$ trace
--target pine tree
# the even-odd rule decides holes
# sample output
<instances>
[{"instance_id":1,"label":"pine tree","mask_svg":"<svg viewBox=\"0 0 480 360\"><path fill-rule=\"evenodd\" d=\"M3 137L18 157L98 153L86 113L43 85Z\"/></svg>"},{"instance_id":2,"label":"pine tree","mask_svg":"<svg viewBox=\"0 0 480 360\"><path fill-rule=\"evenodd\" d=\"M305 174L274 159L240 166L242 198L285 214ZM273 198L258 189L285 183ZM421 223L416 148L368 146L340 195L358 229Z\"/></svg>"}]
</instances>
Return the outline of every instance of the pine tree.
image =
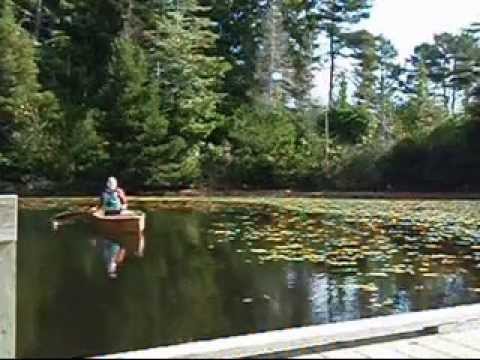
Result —
<instances>
[{"instance_id":1,"label":"pine tree","mask_svg":"<svg viewBox=\"0 0 480 360\"><path fill-rule=\"evenodd\" d=\"M308 107L310 103L310 92L313 87L313 71L318 58L315 54L315 43L318 33L318 18L316 12L317 0L302 1L292 0L285 1L271 0L264 1L240 0L222 0L218 1L202 0L200 3L211 7L212 19L218 23L217 31L218 37L214 51L218 55L225 58L233 68L226 75L224 91L229 95L225 104L230 104L227 112L238 105L257 99L257 95L267 89L270 81L275 89L281 88L288 99L287 102L298 108ZM282 72L274 70L275 76L284 80L272 80L267 73L268 69L269 48L279 51L284 55L281 61L277 61L277 68L282 68Z\"/></svg>"},{"instance_id":2,"label":"pine tree","mask_svg":"<svg viewBox=\"0 0 480 360\"><path fill-rule=\"evenodd\" d=\"M456 114L458 99L463 95L463 104L464 108L468 107L470 92L477 76L475 67L479 59L479 49L477 46L475 37L464 31L459 35L455 36L451 45L452 67L450 71L448 80L452 93L451 113Z\"/></svg>"},{"instance_id":3,"label":"pine tree","mask_svg":"<svg viewBox=\"0 0 480 360\"><path fill-rule=\"evenodd\" d=\"M339 90L338 98L337 102L336 107L340 109L346 109L350 107L350 105L348 101L348 83L347 78L345 72L342 72L339 76L340 81L339 82L340 85Z\"/></svg>"},{"instance_id":4,"label":"pine tree","mask_svg":"<svg viewBox=\"0 0 480 360\"><path fill-rule=\"evenodd\" d=\"M475 80L474 68L477 56L477 49L475 37L467 31L465 31L459 35L447 33L442 33L434 36L434 43L425 43L421 44L415 48L415 52L410 61L413 66L411 79L415 79L415 73L418 73L418 65L423 62L427 68L430 81L434 84L435 96L442 99L445 110L454 114L458 107L458 99L463 98L464 105L468 106L471 88Z\"/></svg>"},{"instance_id":5,"label":"pine tree","mask_svg":"<svg viewBox=\"0 0 480 360\"><path fill-rule=\"evenodd\" d=\"M360 0L356 1L346 0L329 0L325 1L318 1L316 8L320 20L319 24L321 29L326 33L329 43L330 74L329 97L329 109L333 104L333 90L335 87L335 80L336 60L338 56L342 55L342 51L345 46L345 36L349 31L349 26L360 22L361 20L369 17L369 11L372 5L370 0Z\"/></svg>"},{"instance_id":6,"label":"pine tree","mask_svg":"<svg viewBox=\"0 0 480 360\"><path fill-rule=\"evenodd\" d=\"M359 63L354 72L357 79L356 97L359 105L363 106L367 109L374 109L377 102L375 90L377 82L377 78L376 73L379 66L379 59L376 50L376 39L372 34L364 30L363 30L349 34L347 38L347 44L353 51L352 57Z\"/></svg>"},{"instance_id":7,"label":"pine tree","mask_svg":"<svg viewBox=\"0 0 480 360\"><path fill-rule=\"evenodd\" d=\"M415 85L415 92L407 104L406 113L403 119L404 127L407 133L415 136L416 135L428 133L441 123L445 118L445 114L443 110L436 105L431 95L427 65L420 62L418 78Z\"/></svg>"},{"instance_id":8,"label":"pine tree","mask_svg":"<svg viewBox=\"0 0 480 360\"><path fill-rule=\"evenodd\" d=\"M102 125L102 133L108 142L108 151L110 158L109 173L118 172L126 182L135 185L147 183L151 180L151 171L148 166L156 167L158 162L164 161L163 157L153 158L151 156L145 157L145 152L151 152L151 148L157 145L162 146L166 141L165 137L167 131L168 123L160 112L159 107L157 82L150 80L149 66L143 49L136 44L124 34L115 41L109 71L108 81L103 91L105 118ZM144 163L151 160L151 164Z\"/></svg>"},{"instance_id":9,"label":"pine tree","mask_svg":"<svg viewBox=\"0 0 480 360\"><path fill-rule=\"evenodd\" d=\"M257 59L256 76L258 83L258 94L254 97L260 98L263 103L273 107L286 104L292 98L289 89L293 87L293 71L289 56L289 35L285 30L283 13L282 12L282 1L278 0L270 0L266 15L264 21L263 32L263 40L259 47Z\"/></svg>"},{"instance_id":10,"label":"pine tree","mask_svg":"<svg viewBox=\"0 0 480 360\"><path fill-rule=\"evenodd\" d=\"M289 90L297 108L303 109L307 109L312 106L311 92L314 86L313 81L313 72L319 69L320 58L316 53L316 40L319 34L315 13L316 1L312 0L308 1L303 1L292 0L283 2L285 22L285 28L289 35L289 57L292 67L292 85Z\"/></svg>"},{"instance_id":11,"label":"pine tree","mask_svg":"<svg viewBox=\"0 0 480 360\"><path fill-rule=\"evenodd\" d=\"M222 110L228 113L238 106L251 100L251 90L256 87L255 74L257 54L262 37L262 27L266 4L257 1L247 0L200 0L199 4L210 8L208 14L217 26L211 29L217 34L216 45L209 50L211 54L225 59L231 66L230 70L226 72L222 90L226 95Z\"/></svg>"},{"instance_id":12,"label":"pine tree","mask_svg":"<svg viewBox=\"0 0 480 360\"><path fill-rule=\"evenodd\" d=\"M328 139L330 116L333 109L334 101L335 76L336 68L336 61L338 57L343 55L342 51L345 47L345 34L349 32L350 25L359 23L361 20L369 17L369 11L371 7L371 0L360 0L356 1L346 0L328 0L326 1L316 1L315 9L318 22L318 28L326 34L329 44L328 53L330 65L329 74L329 84L328 111L325 120L325 133L327 137L327 146L325 159L325 163L327 170L329 167L329 160Z\"/></svg>"},{"instance_id":13,"label":"pine tree","mask_svg":"<svg viewBox=\"0 0 480 360\"><path fill-rule=\"evenodd\" d=\"M13 10L13 1L5 0L0 3L0 47L3 52L0 61L0 157L7 162L25 170L35 171L42 167L49 162L51 140L49 130L58 115L58 105L52 93L42 91L38 79L38 68L35 62L35 49L33 41L26 31L16 22Z\"/></svg>"},{"instance_id":14,"label":"pine tree","mask_svg":"<svg viewBox=\"0 0 480 360\"><path fill-rule=\"evenodd\" d=\"M127 0L115 1L77 0L47 1L43 0L43 4L41 36L38 41L41 53L39 65L41 70L40 78L42 85L53 91L62 102L67 102L69 107L73 103L81 107L85 105L92 107L97 106L98 92L105 82L108 75L108 66L111 56L111 45L123 28L122 16L124 15ZM33 0L24 0L30 2Z\"/></svg>"},{"instance_id":15,"label":"pine tree","mask_svg":"<svg viewBox=\"0 0 480 360\"><path fill-rule=\"evenodd\" d=\"M223 58L209 55L215 44L217 37L212 30L213 25L210 19L203 15L207 9L198 6L196 1L183 1L169 11L157 14L156 21L156 28L149 32L150 42L150 56L156 78L159 85L160 103L161 112L169 119L169 137L173 146L170 150L170 159L177 164L171 166L170 183L181 181L185 183L190 183L200 175L200 168L202 152L212 133L218 127L220 119L217 108L223 96L221 92L223 76L230 68Z\"/></svg>"},{"instance_id":16,"label":"pine tree","mask_svg":"<svg viewBox=\"0 0 480 360\"><path fill-rule=\"evenodd\" d=\"M369 123L370 118L366 109L361 106L352 106L349 101L348 81L345 71L339 74L339 89L334 108L330 112L331 124L330 129L332 134L338 143L354 144L359 142L366 133Z\"/></svg>"},{"instance_id":17,"label":"pine tree","mask_svg":"<svg viewBox=\"0 0 480 360\"><path fill-rule=\"evenodd\" d=\"M400 88L400 77L403 71L402 67L396 62L398 52L390 41L382 36L377 37L377 54L379 62L379 75L378 84L376 89L378 101L377 108L377 112L379 115L381 127L381 138L385 146L390 145L393 139L393 134L395 126L394 121L393 110L395 106L395 96Z\"/></svg>"}]
</instances>

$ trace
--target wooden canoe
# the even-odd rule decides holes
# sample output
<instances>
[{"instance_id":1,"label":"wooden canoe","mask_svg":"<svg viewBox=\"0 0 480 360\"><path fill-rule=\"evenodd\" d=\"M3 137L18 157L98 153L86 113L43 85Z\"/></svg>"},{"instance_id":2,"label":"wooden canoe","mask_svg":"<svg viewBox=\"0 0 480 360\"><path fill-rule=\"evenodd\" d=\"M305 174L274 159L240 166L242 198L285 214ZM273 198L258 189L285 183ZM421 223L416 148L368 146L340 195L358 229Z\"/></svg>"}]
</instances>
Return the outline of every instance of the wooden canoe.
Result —
<instances>
[{"instance_id":1,"label":"wooden canoe","mask_svg":"<svg viewBox=\"0 0 480 360\"><path fill-rule=\"evenodd\" d=\"M127 210L118 215L112 215L106 216L103 210L98 210L92 213L92 217L95 224L99 230L108 234L119 235L137 235L142 234L145 228L145 213L141 211L135 211Z\"/></svg>"}]
</instances>

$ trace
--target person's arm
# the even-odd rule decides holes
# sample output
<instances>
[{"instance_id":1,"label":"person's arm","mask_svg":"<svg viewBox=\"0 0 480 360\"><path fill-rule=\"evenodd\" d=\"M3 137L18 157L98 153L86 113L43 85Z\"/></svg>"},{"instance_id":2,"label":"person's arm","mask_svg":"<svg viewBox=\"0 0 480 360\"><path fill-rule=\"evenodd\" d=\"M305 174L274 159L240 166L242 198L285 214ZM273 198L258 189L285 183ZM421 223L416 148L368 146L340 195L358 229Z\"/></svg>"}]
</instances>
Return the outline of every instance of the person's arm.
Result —
<instances>
[{"instance_id":1,"label":"person's arm","mask_svg":"<svg viewBox=\"0 0 480 360\"><path fill-rule=\"evenodd\" d=\"M122 207L123 209L127 209L128 203L127 197L124 191L124 190L119 188L118 190L118 194L121 202L122 203Z\"/></svg>"}]
</instances>

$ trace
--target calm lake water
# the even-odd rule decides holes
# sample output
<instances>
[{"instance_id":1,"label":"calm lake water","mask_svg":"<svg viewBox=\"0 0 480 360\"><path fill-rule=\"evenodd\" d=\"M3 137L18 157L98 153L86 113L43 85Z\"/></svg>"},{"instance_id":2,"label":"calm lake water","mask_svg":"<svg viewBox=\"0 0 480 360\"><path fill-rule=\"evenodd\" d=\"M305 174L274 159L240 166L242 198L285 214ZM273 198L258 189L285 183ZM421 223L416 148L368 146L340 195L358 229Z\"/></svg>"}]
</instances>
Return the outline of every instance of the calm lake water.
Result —
<instances>
[{"instance_id":1,"label":"calm lake water","mask_svg":"<svg viewBox=\"0 0 480 360\"><path fill-rule=\"evenodd\" d=\"M107 277L105 255L112 244L86 221L76 221L53 232L49 220L56 211L22 210L20 216L18 263L18 329L17 344L19 357L60 357L87 356L300 326L329 323L383 315L478 302L480 295L480 259L479 206L476 202L434 203L371 202L363 203L352 201L321 206L335 211L313 213L303 205L289 211L262 207L226 207L217 211L148 210L144 257L130 255L114 280Z\"/></svg>"}]
</instances>

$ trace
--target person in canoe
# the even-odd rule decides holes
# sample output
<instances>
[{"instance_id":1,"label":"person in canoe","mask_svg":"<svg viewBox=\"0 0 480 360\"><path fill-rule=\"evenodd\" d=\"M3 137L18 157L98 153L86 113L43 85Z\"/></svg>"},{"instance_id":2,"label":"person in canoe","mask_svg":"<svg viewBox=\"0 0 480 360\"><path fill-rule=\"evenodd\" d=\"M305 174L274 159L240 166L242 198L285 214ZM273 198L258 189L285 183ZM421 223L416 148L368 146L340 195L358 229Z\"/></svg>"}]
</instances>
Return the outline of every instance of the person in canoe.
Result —
<instances>
[{"instance_id":1,"label":"person in canoe","mask_svg":"<svg viewBox=\"0 0 480 360\"><path fill-rule=\"evenodd\" d=\"M106 215L118 215L122 213L122 211L127 209L127 198L123 189L118 186L118 180L114 177L109 177L106 184L106 188L101 196L101 206L104 210Z\"/></svg>"}]
</instances>

